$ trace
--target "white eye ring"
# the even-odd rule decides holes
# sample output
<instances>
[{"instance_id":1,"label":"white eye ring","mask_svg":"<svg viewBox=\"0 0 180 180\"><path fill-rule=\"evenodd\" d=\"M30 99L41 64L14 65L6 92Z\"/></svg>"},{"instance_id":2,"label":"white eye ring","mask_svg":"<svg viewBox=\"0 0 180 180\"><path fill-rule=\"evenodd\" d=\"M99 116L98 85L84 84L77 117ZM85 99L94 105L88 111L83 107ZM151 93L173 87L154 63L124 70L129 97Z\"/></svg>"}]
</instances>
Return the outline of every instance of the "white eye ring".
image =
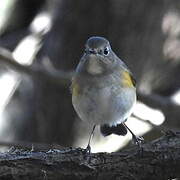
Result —
<instances>
[{"instance_id":1,"label":"white eye ring","mask_svg":"<svg viewBox=\"0 0 180 180\"><path fill-rule=\"evenodd\" d=\"M109 53L109 48L107 47L105 47L103 53L106 57Z\"/></svg>"}]
</instances>

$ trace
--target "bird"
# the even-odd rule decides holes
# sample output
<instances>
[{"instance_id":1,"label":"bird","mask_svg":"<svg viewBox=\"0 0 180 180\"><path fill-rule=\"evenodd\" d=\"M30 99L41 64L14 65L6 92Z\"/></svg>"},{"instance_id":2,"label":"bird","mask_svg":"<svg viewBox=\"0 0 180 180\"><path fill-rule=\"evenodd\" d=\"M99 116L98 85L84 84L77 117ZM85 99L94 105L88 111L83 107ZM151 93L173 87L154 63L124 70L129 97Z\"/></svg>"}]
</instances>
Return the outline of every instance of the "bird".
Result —
<instances>
[{"instance_id":1,"label":"bird","mask_svg":"<svg viewBox=\"0 0 180 180\"><path fill-rule=\"evenodd\" d=\"M74 108L81 120L87 122L92 128L86 150L87 152L91 152L91 148L90 143L96 126L100 126L100 131L103 136L108 136L114 134L122 136L126 135L128 131L132 134L133 141L140 147L143 138L135 135L128 127L125 123L132 113L134 107L136 103L136 82L134 77L132 73L127 66L113 51L109 42L106 38L98 36L92 36L86 41L85 46L84 52L80 60L72 79L71 89L72 93L72 103Z\"/></svg>"}]
</instances>

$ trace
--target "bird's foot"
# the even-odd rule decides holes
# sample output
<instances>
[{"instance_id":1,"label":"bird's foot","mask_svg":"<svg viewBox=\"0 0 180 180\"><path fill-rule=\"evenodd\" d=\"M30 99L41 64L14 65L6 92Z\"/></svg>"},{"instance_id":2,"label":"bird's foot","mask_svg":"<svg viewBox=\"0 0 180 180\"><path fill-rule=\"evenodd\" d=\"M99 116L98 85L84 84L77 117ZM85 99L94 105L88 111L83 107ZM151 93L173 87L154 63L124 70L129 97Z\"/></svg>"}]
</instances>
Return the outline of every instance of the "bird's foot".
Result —
<instances>
[{"instance_id":1,"label":"bird's foot","mask_svg":"<svg viewBox=\"0 0 180 180\"><path fill-rule=\"evenodd\" d=\"M88 144L86 148L84 149L83 150L84 154L91 154L91 148L89 144Z\"/></svg>"},{"instance_id":2,"label":"bird's foot","mask_svg":"<svg viewBox=\"0 0 180 180\"><path fill-rule=\"evenodd\" d=\"M144 140L144 138L140 136L133 136L133 143L139 146L139 148Z\"/></svg>"},{"instance_id":3,"label":"bird's foot","mask_svg":"<svg viewBox=\"0 0 180 180\"><path fill-rule=\"evenodd\" d=\"M143 154L143 150L142 143L144 140L144 138L140 136L133 136L133 140L134 144L136 144L138 147L138 153L142 158Z\"/></svg>"}]
</instances>

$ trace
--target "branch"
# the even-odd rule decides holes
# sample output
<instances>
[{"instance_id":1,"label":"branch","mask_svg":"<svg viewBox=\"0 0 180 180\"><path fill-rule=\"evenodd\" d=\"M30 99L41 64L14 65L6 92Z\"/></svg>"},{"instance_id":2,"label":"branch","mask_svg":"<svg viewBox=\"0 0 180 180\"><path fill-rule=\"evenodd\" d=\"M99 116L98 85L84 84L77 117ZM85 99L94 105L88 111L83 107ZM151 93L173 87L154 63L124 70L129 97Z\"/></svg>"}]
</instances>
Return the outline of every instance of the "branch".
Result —
<instances>
[{"instance_id":1,"label":"branch","mask_svg":"<svg viewBox=\"0 0 180 180\"><path fill-rule=\"evenodd\" d=\"M149 179L153 180L175 178L180 177L180 173L179 169L180 165L180 132L174 132L170 131L159 139L143 145L143 152L140 157L136 147L119 153L115 153L107 154L109 153L86 154L80 148L74 149L70 148L66 148L59 150L53 150L46 152L37 152L16 150L13 152L0 154L0 179L6 179L10 177L14 179L59 179L63 180L72 179L87 179L110 180L119 179L134 180Z\"/></svg>"},{"instance_id":2,"label":"branch","mask_svg":"<svg viewBox=\"0 0 180 180\"><path fill-rule=\"evenodd\" d=\"M138 91L138 99L148 105L154 108L159 108L165 111L166 109L167 111L166 107L173 106L178 106L174 104L170 99L171 98L161 96L156 94L146 94L140 91Z\"/></svg>"},{"instance_id":3,"label":"branch","mask_svg":"<svg viewBox=\"0 0 180 180\"><path fill-rule=\"evenodd\" d=\"M160 109L163 113L165 115L166 119L165 123L163 124L165 127L169 127L174 129L178 129L176 128L180 127L180 122L178 118L179 116L180 118L180 106L174 103L170 98L161 96L156 94L145 94L141 92L138 92L138 99L147 105L153 108L155 108Z\"/></svg>"},{"instance_id":4,"label":"branch","mask_svg":"<svg viewBox=\"0 0 180 180\"><path fill-rule=\"evenodd\" d=\"M31 76L35 76L37 78L42 78L48 81L65 86L69 86L71 78L73 74L72 72L66 72L59 70L55 70L53 71L51 67L51 70L47 70L49 69L42 67L44 66L26 66L19 63L13 58L12 53L7 50L3 48L0 48L0 62L17 72L21 74L24 73Z\"/></svg>"},{"instance_id":5,"label":"branch","mask_svg":"<svg viewBox=\"0 0 180 180\"><path fill-rule=\"evenodd\" d=\"M43 150L43 151L48 150L53 148L57 149L55 148L62 148L62 146L58 144L53 144L39 143L33 142L17 141L16 142L14 141L12 142L0 141L0 146L7 147L11 147L10 150L10 151L16 149L16 148L23 149L34 150L38 151Z\"/></svg>"}]
</instances>

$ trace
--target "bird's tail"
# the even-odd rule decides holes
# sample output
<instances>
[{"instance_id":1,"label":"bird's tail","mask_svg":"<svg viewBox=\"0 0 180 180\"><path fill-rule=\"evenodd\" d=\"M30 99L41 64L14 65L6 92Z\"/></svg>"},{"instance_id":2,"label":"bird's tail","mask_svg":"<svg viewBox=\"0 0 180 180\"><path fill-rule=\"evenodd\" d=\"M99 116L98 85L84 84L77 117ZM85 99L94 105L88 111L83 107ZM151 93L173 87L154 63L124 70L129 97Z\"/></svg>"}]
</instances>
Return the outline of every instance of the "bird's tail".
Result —
<instances>
[{"instance_id":1,"label":"bird's tail","mask_svg":"<svg viewBox=\"0 0 180 180\"><path fill-rule=\"evenodd\" d=\"M107 125L109 124L105 124L101 126L100 125L100 130L103 136L107 136L113 134L125 136L127 133L127 129L123 124L119 124L111 126Z\"/></svg>"}]
</instances>

